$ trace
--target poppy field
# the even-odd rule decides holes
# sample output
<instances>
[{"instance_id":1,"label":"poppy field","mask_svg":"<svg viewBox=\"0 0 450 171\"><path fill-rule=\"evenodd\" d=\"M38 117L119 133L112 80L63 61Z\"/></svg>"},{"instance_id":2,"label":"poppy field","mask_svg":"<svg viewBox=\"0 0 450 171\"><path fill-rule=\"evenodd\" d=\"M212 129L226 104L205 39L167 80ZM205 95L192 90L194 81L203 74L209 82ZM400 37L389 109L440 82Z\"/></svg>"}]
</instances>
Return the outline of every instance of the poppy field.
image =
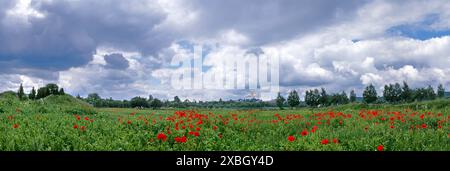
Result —
<instances>
[{"instance_id":1,"label":"poppy field","mask_svg":"<svg viewBox=\"0 0 450 171\"><path fill-rule=\"evenodd\" d=\"M97 109L98 113L94 114L82 113L64 114L56 113L30 113L17 108L15 112L0 114L0 150L5 151L143 151L147 150L168 151L217 151L221 150L232 151L236 150L257 151L414 151L450 151L450 118L448 106L439 111L432 109L422 109L414 110L404 107L380 107L372 109L343 107L335 109L331 108L317 109L305 108L293 110L262 110L256 109L250 110L220 109L146 110L109 108Z\"/></svg>"}]
</instances>

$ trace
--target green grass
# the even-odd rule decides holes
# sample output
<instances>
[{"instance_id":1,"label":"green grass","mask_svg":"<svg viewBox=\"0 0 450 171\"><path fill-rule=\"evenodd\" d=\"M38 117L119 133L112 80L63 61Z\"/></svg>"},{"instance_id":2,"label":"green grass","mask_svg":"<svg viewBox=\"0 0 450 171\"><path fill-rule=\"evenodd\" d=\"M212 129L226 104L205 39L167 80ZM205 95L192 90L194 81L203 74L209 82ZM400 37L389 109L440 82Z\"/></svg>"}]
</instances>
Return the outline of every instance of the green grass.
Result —
<instances>
[{"instance_id":1,"label":"green grass","mask_svg":"<svg viewBox=\"0 0 450 171\"><path fill-rule=\"evenodd\" d=\"M164 150L169 151L188 150L200 150L204 151L219 150L280 150L299 151L303 150L314 151L375 151L379 145L383 145L386 151L450 151L449 99L444 99L417 103L393 105L367 105L358 103L325 108L302 108L290 110L259 110L205 109L187 110L185 118L173 113L184 109L173 109L151 110L104 108L96 109L83 102L69 96L52 96L36 101L20 101L12 95L2 94L0 98L0 151L123 151ZM183 143L176 142L174 138L186 136L187 141ZM197 126L200 130L198 138L188 133L196 131ZM168 138L164 141L157 138L160 133L165 134ZM300 134L304 129L309 134L304 137ZM295 141L288 141L288 136L295 136ZM325 139L329 139L329 144L320 144ZM317 131L311 133L315 124ZM332 139L337 139L339 143L334 143ZM197 125L201 117L202 123ZM421 128L424 123L427 128ZM274 116L278 113L280 117ZM391 116L394 120L390 121ZM85 129L81 130L82 125Z\"/></svg>"}]
</instances>

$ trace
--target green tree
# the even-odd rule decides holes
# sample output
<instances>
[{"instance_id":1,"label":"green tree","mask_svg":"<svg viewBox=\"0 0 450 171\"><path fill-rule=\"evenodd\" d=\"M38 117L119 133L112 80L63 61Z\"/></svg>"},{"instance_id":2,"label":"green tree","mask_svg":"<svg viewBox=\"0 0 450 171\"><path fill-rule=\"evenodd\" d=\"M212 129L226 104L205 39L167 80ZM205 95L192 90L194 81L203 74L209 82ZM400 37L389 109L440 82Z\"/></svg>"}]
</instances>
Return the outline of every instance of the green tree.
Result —
<instances>
[{"instance_id":1,"label":"green tree","mask_svg":"<svg viewBox=\"0 0 450 171\"><path fill-rule=\"evenodd\" d=\"M96 107L102 107L101 104L101 97L96 93L90 93L86 99L87 102L92 105Z\"/></svg>"},{"instance_id":2,"label":"green tree","mask_svg":"<svg viewBox=\"0 0 450 171\"><path fill-rule=\"evenodd\" d=\"M315 89L313 90L309 90L306 92L305 99L306 104L312 107L317 107L320 103L321 95L318 90L319 89ZM328 99L327 100L328 102Z\"/></svg>"},{"instance_id":3,"label":"green tree","mask_svg":"<svg viewBox=\"0 0 450 171\"><path fill-rule=\"evenodd\" d=\"M174 97L174 102L176 103L180 103L181 101L179 97L177 96Z\"/></svg>"},{"instance_id":4,"label":"green tree","mask_svg":"<svg viewBox=\"0 0 450 171\"><path fill-rule=\"evenodd\" d=\"M21 100L23 100L25 96L25 95L22 84L20 84L17 94L18 98Z\"/></svg>"},{"instance_id":5,"label":"green tree","mask_svg":"<svg viewBox=\"0 0 450 171\"><path fill-rule=\"evenodd\" d=\"M366 87L363 93L363 98L366 103L372 103L376 101L377 99L377 93L375 88L371 83L370 85Z\"/></svg>"},{"instance_id":6,"label":"green tree","mask_svg":"<svg viewBox=\"0 0 450 171\"><path fill-rule=\"evenodd\" d=\"M151 102L154 98L152 95L149 95L148 102Z\"/></svg>"},{"instance_id":7,"label":"green tree","mask_svg":"<svg viewBox=\"0 0 450 171\"><path fill-rule=\"evenodd\" d=\"M414 101L413 96L413 90L411 90L406 82L407 81L403 81L403 83L401 95L401 100L404 102L410 102Z\"/></svg>"},{"instance_id":8,"label":"green tree","mask_svg":"<svg viewBox=\"0 0 450 171\"><path fill-rule=\"evenodd\" d=\"M32 89L29 95L29 99L34 100L36 97L36 92L33 86Z\"/></svg>"},{"instance_id":9,"label":"green tree","mask_svg":"<svg viewBox=\"0 0 450 171\"><path fill-rule=\"evenodd\" d=\"M395 102L400 102L401 100L402 89L399 83L395 83L393 86L392 91L392 95L394 103Z\"/></svg>"},{"instance_id":10,"label":"green tree","mask_svg":"<svg viewBox=\"0 0 450 171\"><path fill-rule=\"evenodd\" d=\"M350 102L352 102L352 103L356 101L356 95L354 90L351 90L350 95Z\"/></svg>"},{"instance_id":11,"label":"green tree","mask_svg":"<svg viewBox=\"0 0 450 171\"><path fill-rule=\"evenodd\" d=\"M320 103L320 94L318 89L314 89L314 91L312 91L312 93L311 98L313 106L317 107Z\"/></svg>"},{"instance_id":12,"label":"green tree","mask_svg":"<svg viewBox=\"0 0 450 171\"><path fill-rule=\"evenodd\" d=\"M60 87L59 92L58 94L61 95L65 95L65 93L63 88L61 88Z\"/></svg>"},{"instance_id":13,"label":"green tree","mask_svg":"<svg viewBox=\"0 0 450 171\"><path fill-rule=\"evenodd\" d=\"M439 84L438 88L437 93L438 98L444 98L445 94L445 90L442 84Z\"/></svg>"},{"instance_id":14,"label":"green tree","mask_svg":"<svg viewBox=\"0 0 450 171\"><path fill-rule=\"evenodd\" d=\"M321 104L323 106L328 106L328 97L327 93L324 88L321 88L321 91L319 99L319 104Z\"/></svg>"},{"instance_id":15,"label":"green tree","mask_svg":"<svg viewBox=\"0 0 450 171\"><path fill-rule=\"evenodd\" d=\"M285 101L285 99L282 95L281 97L281 93L279 92L278 91L278 95L276 99L276 105L281 109L283 109L283 105Z\"/></svg>"},{"instance_id":16,"label":"green tree","mask_svg":"<svg viewBox=\"0 0 450 171\"><path fill-rule=\"evenodd\" d=\"M57 85L53 83L49 83L51 84L47 84L45 87L47 88L47 94L48 92L47 96L50 95L58 95L59 93L59 89L58 85Z\"/></svg>"},{"instance_id":17,"label":"green tree","mask_svg":"<svg viewBox=\"0 0 450 171\"><path fill-rule=\"evenodd\" d=\"M154 108L152 109L157 109L162 107L162 103L159 99L155 98L155 100L154 98L150 104L150 107Z\"/></svg>"},{"instance_id":18,"label":"green tree","mask_svg":"<svg viewBox=\"0 0 450 171\"><path fill-rule=\"evenodd\" d=\"M135 97L130 100L130 104L132 108L138 107L143 108L148 107L148 104L147 99L143 98L138 96L139 97Z\"/></svg>"},{"instance_id":19,"label":"green tree","mask_svg":"<svg viewBox=\"0 0 450 171\"><path fill-rule=\"evenodd\" d=\"M308 90L305 92L305 96L304 99L305 103L309 106L312 106L311 101L311 94L310 90Z\"/></svg>"},{"instance_id":20,"label":"green tree","mask_svg":"<svg viewBox=\"0 0 450 171\"><path fill-rule=\"evenodd\" d=\"M37 92L36 99L39 99L44 98L48 96L48 92L46 87L42 87L40 88L39 88Z\"/></svg>"},{"instance_id":21,"label":"green tree","mask_svg":"<svg viewBox=\"0 0 450 171\"><path fill-rule=\"evenodd\" d=\"M426 89L425 95L426 93L426 99L429 100L434 100L436 98L436 94L430 84Z\"/></svg>"},{"instance_id":22,"label":"green tree","mask_svg":"<svg viewBox=\"0 0 450 171\"><path fill-rule=\"evenodd\" d=\"M402 89L399 83L395 83L394 85L392 84L386 85L384 86L383 95L384 99L388 102L392 103L396 103L402 100Z\"/></svg>"},{"instance_id":23,"label":"green tree","mask_svg":"<svg viewBox=\"0 0 450 171\"><path fill-rule=\"evenodd\" d=\"M393 93L392 86L390 83L389 85L385 85L384 87L383 94L384 99L388 102L392 102L393 100L393 96L392 98Z\"/></svg>"},{"instance_id":24,"label":"green tree","mask_svg":"<svg viewBox=\"0 0 450 171\"><path fill-rule=\"evenodd\" d=\"M86 98L96 100L98 100L102 98L96 93L92 93L87 95L89 96Z\"/></svg>"},{"instance_id":25,"label":"green tree","mask_svg":"<svg viewBox=\"0 0 450 171\"><path fill-rule=\"evenodd\" d=\"M426 98L426 90L423 88L418 88L414 90L413 93L413 99L419 101L425 100Z\"/></svg>"},{"instance_id":26,"label":"green tree","mask_svg":"<svg viewBox=\"0 0 450 171\"><path fill-rule=\"evenodd\" d=\"M341 101L340 105L341 104L348 104L349 103L349 99L345 91L342 91L341 96L340 94L341 99L340 97Z\"/></svg>"},{"instance_id":27,"label":"green tree","mask_svg":"<svg viewBox=\"0 0 450 171\"><path fill-rule=\"evenodd\" d=\"M122 106L125 108L130 108L131 106L129 101L127 100L123 100L122 102Z\"/></svg>"},{"instance_id":28,"label":"green tree","mask_svg":"<svg viewBox=\"0 0 450 171\"><path fill-rule=\"evenodd\" d=\"M183 107L183 106L179 97L178 96L174 96L174 98L173 102L169 102L169 106L170 105L174 107L179 108Z\"/></svg>"},{"instance_id":29,"label":"green tree","mask_svg":"<svg viewBox=\"0 0 450 171\"><path fill-rule=\"evenodd\" d=\"M297 94L296 90L294 90L290 92L288 98L288 103L291 108L298 106L300 103L298 93Z\"/></svg>"}]
</instances>

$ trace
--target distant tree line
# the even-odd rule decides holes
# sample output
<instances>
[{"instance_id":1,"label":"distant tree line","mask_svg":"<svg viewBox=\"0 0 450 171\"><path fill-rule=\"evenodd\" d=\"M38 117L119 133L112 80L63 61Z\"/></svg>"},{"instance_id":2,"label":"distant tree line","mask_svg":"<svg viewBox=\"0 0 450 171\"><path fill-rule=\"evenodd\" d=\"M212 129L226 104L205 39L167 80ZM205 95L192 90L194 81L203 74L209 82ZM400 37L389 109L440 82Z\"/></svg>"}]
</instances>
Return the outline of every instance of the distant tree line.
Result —
<instances>
[{"instance_id":1,"label":"distant tree line","mask_svg":"<svg viewBox=\"0 0 450 171\"><path fill-rule=\"evenodd\" d=\"M222 99L215 101L191 101L187 99L183 101L176 95L171 101L167 100L163 101L150 95L148 98L138 96L134 97L129 100L115 100L111 98L102 98L96 93L91 93L85 98L78 95L77 98L82 100L96 107L129 108L150 108L157 109L162 107L171 108L185 108L189 107L200 108L253 108L278 107L281 109L288 107L294 108L300 106L321 107L346 104L356 102L357 98L355 91L351 90L348 96L345 91L328 94L325 88L306 90L303 102L300 98L296 90L290 91L286 100L279 92L277 98L271 101L264 101L257 99L244 99L223 101ZM362 102L367 103L389 103L393 104L427 100L433 100L437 98L443 98L445 95L445 90L442 84L438 85L436 93L431 85L430 87L411 89L405 81L401 86L399 83L389 84L385 85L381 97L378 96L375 87L371 84L366 86L362 94ZM59 88L58 85L52 83L37 89L33 87L29 94L25 94L22 84L19 87L17 94L18 98L22 100L28 99L33 100L44 98L50 95L65 95L64 88Z\"/></svg>"},{"instance_id":2,"label":"distant tree line","mask_svg":"<svg viewBox=\"0 0 450 171\"><path fill-rule=\"evenodd\" d=\"M64 95L65 93L63 88L59 88L57 84L51 83L43 87L38 88L37 92L33 86L32 89L28 95L24 92L23 86L21 83L17 92L17 97L22 100L27 100L27 99L31 100L35 100L39 99L44 98L51 95Z\"/></svg>"},{"instance_id":3,"label":"distant tree line","mask_svg":"<svg viewBox=\"0 0 450 171\"><path fill-rule=\"evenodd\" d=\"M421 88L411 89L405 81L402 86L398 83L385 85L384 88L382 97L378 97L375 87L371 84L366 87L363 92L363 103L393 103L391 104L428 100L433 100L437 98L443 98L445 95L445 90L442 84L439 84L436 94L434 90L430 85L425 88ZM314 107L347 104L356 101L356 93L352 89L348 97L344 90L340 93L327 94L326 90L322 87L321 90L315 89L306 91L304 101L307 106ZM297 107L300 103L297 92L294 90L289 93L287 100L287 105L291 107ZM285 99L279 92L276 101L277 106L281 109L286 106Z\"/></svg>"},{"instance_id":4,"label":"distant tree line","mask_svg":"<svg viewBox=\"0 0 450 171\"><path fill-rule=\"evenodd\" d=\"M164 107L165 108L203 108L253 108L272 107L276 107L276 104L271 103L256 99L247 99L235 100L223 101L221 98L217 101L195 101L197 100L190 101L187 99L183 101L177 96L174 97L172 101L166 100L163 101L157 98L155 98L150 94L148 98L140 97L141 96L134 97L129 100L114 100L111 98L102 98L96 93L91 93L85 98L78 96L76 97L87 102L91 104L96 107L101 107L124 108L151 108L156 109Z\"/></svg>"},{"instance_id":5,"label":"distant tree line","mask_svg":"<svg viewBox=\"0 0 450 171\"><path fill-rule=\"evenodd\" d=\"M429 100L433 100L437 98L443 98L445 95L445 89L441 83L437 88L437 94L431 85L425 88L421 88L411 89L405 81L402 86L398 83L385 85L383 92L383 97L378 97L375 89L372 84L366 87L363 94L364 101L367 103L386 103L384 102L391 103L404 103L409 102Z\"/></svg>"}]
</instances>

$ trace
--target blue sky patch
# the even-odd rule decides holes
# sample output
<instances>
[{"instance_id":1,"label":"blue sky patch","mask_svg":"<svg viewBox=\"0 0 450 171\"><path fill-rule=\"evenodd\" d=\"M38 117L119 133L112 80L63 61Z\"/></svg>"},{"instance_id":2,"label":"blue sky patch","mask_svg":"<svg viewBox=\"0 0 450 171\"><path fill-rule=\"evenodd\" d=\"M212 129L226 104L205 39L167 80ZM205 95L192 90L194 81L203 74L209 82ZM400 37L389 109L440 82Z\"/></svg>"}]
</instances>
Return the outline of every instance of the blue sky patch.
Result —
<instances>
[{"instance_id":1,"label":"blue sky patch","mask_svg":"<svg viewBox=\"0 0 450 171\"><path fill-rule=\"evenodd\" d=\"M390 28L386 31L388 35L393 36L400 36L409 37L414 39L425 40L433 38L446 36L450 35L450 29L441 30L437 30L430 27L430 26L438 21L439 21L439 15L435 14L431 14L426 17L420 22L416 23L398 25Z\"/></svg>"}]
</instances>

